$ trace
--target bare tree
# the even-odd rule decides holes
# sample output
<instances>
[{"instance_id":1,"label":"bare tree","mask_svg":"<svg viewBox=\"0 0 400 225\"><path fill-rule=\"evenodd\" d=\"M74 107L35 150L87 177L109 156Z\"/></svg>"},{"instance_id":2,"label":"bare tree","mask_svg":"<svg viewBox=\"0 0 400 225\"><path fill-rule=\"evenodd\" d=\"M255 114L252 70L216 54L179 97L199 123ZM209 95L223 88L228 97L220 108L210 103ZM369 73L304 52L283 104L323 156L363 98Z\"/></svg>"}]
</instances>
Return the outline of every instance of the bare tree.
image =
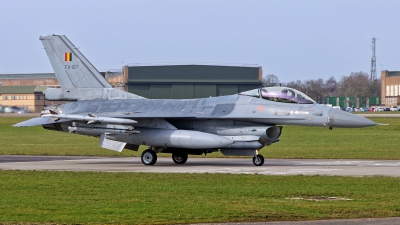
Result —
<instances>
[{"instance_id":1,"label":"bare tree","mask_svg":"<svg viewBox=\"0 0 400 225\"><path fill-rule=\"evenodd\" d=\"M324 90L325 88L324 95L327 96L333 96L335 95L337 90L336 91L337 87L337 83L336 79L332 76L325 82Z\"/></svg>"},{"instance_id":2,"label":"bare tree","mask_svg":"<svg viewBox=\"0 0 400 225\"><path fill-rule=\"evenodd\" d=\"M381 84L380 80L372 80L370 86L370 92L371 96L380 96L381 90Z\"/></svg>"},{"instance_id":3,"label":"bare tree","mask_svg":"<svg viewBox=\"0 0 400 225\"><path fill-rule=\"evenodd\" d=\"M292 81L285 84L284 85L284 86L292 88L298 90L302 92L305 92L304 87L303 89L304 86L301 80L296 80L298 81Z\"/></svg>"},{"instance_id":4,"label":"bare tree","mask_svg":"<svg viewBox=\"0 0 400 225\"><path fill-rule=\"evenodd\" d=\"M361 104L366 104L367 98L372 97L379 96L381 87L379 80L370 80L368 73L362 72L353 72L348 76L342 76L338 83L332 75L328 80L318 79L314 80L314 79L304 81L298 80L289 82L284 85L298 90L306 94L315 100L319 102L323 102L323 97L331 97L335 96L348 97L354 97L359 98ZM355 102L351 102L352 105L355 105Z\"/></svg>"},{"instance_id":5,"label":"bare tree","mask_svg":"<svg viewBox=\"0 0 400 225\"><path fill-rule=\"evenodd\" d=\"M274 84L279 83L279 80L277 76L273 74L269 74L264 78L262 79L263 83L272 83Z\"/></svg>"},{"instance_id":6,"label":"bare tree","mask_svg":"<svg viewBox=\"0 0 400 225\"><path fill-rule=\"evenodd\" d=\"M324 82L322 79L312 80L314 79L305 81L303 89L304 89L305 94L312 98L313 99L318 102L321 102L321 98L323 97L322 90L323 92Z\"/></svg>"},{"instance_id":7,"label":"bare tree","mask_svg":"<svg viewBox=\"0 0 400 225\"><path fill-rule=\"evenodd\" d=\"M338 84L338 92L339 96L343 96L346 97L351 96L351 82L350 78L346 76L342 76Z\"/></svg>"},{"instance_id":8,"label":"bare tree","mask_svg":"<svg viewBox=\"0 0 400 225\"><path fill-rule=\"evenodd\" d=\"M380 82L376 81L371 81L368 73L362 72L353 72L348 76L343 76L340 81L338 85L339 86L338 91L339 96L351 97L355 97L360 99L360 104L365 104L369 97L377 96L373 90L376 90L376 94L380 87Z\"/></svg>"}]
</instances>

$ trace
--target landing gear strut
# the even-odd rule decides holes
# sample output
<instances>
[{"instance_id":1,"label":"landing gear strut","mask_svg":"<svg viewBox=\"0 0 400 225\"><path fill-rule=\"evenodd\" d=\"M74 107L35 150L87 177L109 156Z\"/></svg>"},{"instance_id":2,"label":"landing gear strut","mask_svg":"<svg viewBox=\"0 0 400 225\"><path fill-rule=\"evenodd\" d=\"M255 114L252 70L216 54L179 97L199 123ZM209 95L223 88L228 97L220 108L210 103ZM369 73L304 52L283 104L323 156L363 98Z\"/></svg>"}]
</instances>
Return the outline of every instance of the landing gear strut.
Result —
<instances>
[{"instance_id":1,"label":"landing gear strut","mask_svg":"<svg viewBox=\"0 0 400 225\"><path fill-rule=\"evenodd\" d=\"M262 166L264 163L264 157L261 155L259 154L253 157L253 164L256 166Z\"/></svg>"},{"instance_id":2,"label":"landing gear strut","mask_svg":"<svg viewBox=\"0 0 400 225\"><path fill-rule=\"evenodd\" d=\"M149 149L144 151L143 152L141 156L141 160L144 165L154 165L156 163L157 159L157 155L155 151Z\"/></svg>"},{"instance_id":3,"label":"landing gear strut","mask_svg":"<svg viewBox=\"0 0 400 225\"><path fill-rule=\"evenodd\" d=\"M177 164L183 164L187 161L188 157L188 154L182 153L172 153L172 157L173 161Z\"/></svg>"}]
</instances>

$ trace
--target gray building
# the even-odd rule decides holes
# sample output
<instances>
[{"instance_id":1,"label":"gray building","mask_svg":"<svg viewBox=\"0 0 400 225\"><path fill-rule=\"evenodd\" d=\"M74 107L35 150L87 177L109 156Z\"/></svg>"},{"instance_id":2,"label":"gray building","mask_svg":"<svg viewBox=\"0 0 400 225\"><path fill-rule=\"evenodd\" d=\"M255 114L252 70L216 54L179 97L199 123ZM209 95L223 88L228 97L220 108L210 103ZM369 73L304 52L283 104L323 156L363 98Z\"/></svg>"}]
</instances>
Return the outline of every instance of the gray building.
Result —
<instances>
[{"instance_id":1,"label":"gray building","mask_svg":"<svg viewBox=\"0 0 400 225\"><path fill-rule=\"evenodd\" d=\"M261 87L262 73L262 68L258 66L232 66L210 65L159 65L157 66L128 66L123 70L126 77L125 90L144 97L154 99L178 99L201 98L213 96L218 96L234 94L245 91Z\"/></svg>"},{"instance_id":2,"label":"gray building","mask_svg":"<svg viewBox=\"0 0 400 225\"><path fill-rule=\"evenodd\" d=\"M211 65L157 65L145 66L142 65L138 66L125 66L123 70L100 72L114 87L118 87L132 93L151 99L180 99L203 98L213 96L220 96L233 94L261 87L262 73L262 68L258 66L233 66ZM33 86L37 85L52 86L58 86L58 82L53 72L44 74L0 74L0 81L3 86Z\"/></svg>"}]
</instances>

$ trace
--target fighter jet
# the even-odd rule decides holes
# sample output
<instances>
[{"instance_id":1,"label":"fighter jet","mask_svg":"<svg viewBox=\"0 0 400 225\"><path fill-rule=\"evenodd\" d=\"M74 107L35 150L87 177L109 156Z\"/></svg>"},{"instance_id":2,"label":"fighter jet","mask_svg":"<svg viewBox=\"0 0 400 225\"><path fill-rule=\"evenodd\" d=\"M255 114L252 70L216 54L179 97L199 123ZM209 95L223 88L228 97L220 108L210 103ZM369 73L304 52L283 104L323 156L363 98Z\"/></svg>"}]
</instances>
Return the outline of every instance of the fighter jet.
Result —
<instances>
[{"instance_id":1,"label":"fighter jet","mask_svg":"<svg viewBox=\"0 0 400 225\"><path fill-rule=\"evenodd\" d=\"M264 165L264 158L258 151L263 148L279 141L284 125L320 126L330 128L354 128L374 126L375 122L359 116L319 104L300 91L286 87L265 87L227 96L192 99L175 100L171 99L147 99L137 95L113 88L101 75L98 71L64 35L39 36L61 87L62 88L50 88L45 91L46 100L66 100L70 102L63 104L46 106L41 116L13 125L17 127L42 125L45 129L98 137L100 147L120 152L125 149L137 151L140 145L149 146L141 155L141 160L144 165L154 165L157 160L157 153L171 153L173 161L178 164L184 164L187 160L189 154L200 155L219 151L224 155L247 156L253 156L253 165L258 166Z\"/></svg>"}]
</instances>

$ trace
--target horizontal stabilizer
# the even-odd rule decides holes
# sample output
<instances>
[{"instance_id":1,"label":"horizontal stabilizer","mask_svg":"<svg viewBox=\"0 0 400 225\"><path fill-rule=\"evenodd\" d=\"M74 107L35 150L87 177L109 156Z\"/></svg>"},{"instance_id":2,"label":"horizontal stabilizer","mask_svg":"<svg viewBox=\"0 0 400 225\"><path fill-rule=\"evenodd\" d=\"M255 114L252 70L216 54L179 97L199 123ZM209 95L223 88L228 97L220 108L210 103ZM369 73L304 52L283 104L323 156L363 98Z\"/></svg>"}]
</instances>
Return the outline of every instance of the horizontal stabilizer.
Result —
<instances>
[{"instance_id":1,"label":"horizontal stabilizer","mask_svg":"<svg viewBox=\"0 0 400 225\"><path fill-rule=\"evenodd\" d=\"M112 88L72 88L74 89L66 88L47 88L45 91L46 100L56 101L57 100L69 101L84 100L107 99L144 99L143 97L127 92L118 89Z\"/></svg>"},{"instance_id":2,"label":"horizontal stabilizer","mask_svg":"<svg viewBox=\"0 0 400 225\"><path fill-rule=\"evenodd\" d=\"M19 123L12 125L15 127L23 127L36 126L41 125L50 124L54 123L68 121L66 120L62 120L56 121L50 117L36 117L38 118L33 118Z\"/></svg>"}]
</instances>

